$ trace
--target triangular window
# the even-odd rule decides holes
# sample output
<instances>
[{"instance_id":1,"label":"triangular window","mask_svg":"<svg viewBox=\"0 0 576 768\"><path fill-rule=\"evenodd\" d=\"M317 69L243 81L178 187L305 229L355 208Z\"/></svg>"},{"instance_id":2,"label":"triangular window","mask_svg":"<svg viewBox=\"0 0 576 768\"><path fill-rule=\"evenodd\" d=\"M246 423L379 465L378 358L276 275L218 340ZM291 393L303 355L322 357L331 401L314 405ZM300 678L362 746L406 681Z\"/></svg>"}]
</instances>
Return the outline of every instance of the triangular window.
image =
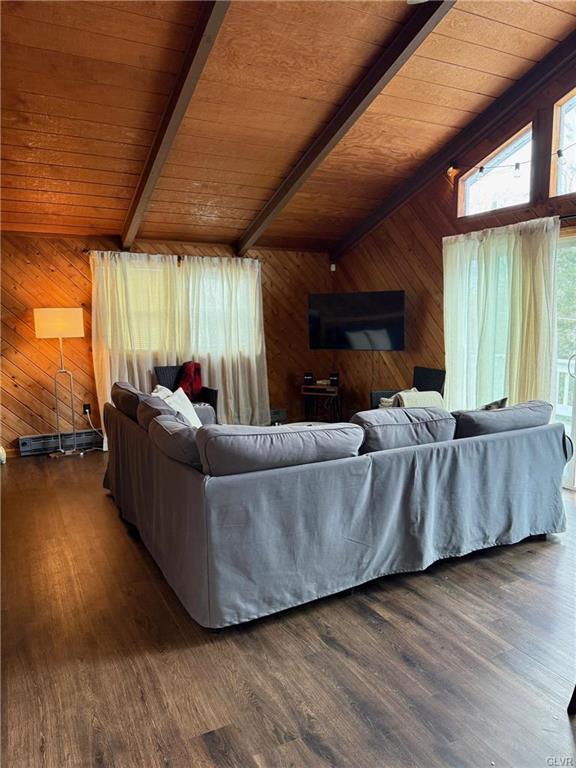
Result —
<instances>
[{"instance_id":1,"label":"triangular window","mask_svg":"<svg viewBox=\"0 0 576 768\"><path fill-rule=\"evenodd\" d=\"M459 182L459 216L466 216L528 203L530 199L532 145L532 128L530 124L515 135L462 177Z\"/></svg>"}]
</instances>

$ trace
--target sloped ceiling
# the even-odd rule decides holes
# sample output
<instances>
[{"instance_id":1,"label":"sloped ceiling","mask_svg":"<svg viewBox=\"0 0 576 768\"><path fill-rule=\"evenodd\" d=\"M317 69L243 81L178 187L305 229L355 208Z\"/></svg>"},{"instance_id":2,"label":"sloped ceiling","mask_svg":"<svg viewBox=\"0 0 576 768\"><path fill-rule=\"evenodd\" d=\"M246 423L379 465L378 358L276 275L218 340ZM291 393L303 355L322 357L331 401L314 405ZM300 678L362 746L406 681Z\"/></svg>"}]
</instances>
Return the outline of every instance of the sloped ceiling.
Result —
<instances>
[{"instance_id":1,"label":"sloped ceiling","mask_svg":"<svg viewBox=\"0 0 576 768\"><path fill-rule=\"evenodd\" d=\"M139 178L202 11L202 4L193 2L2 2L2 162L3 230L71 234L120 234ZM141 237L232 243L239 239L305 150L357 82L418 6L394 0L383 2L232 2L158 181L140 229ZM576 29L575 0L459 0L267 229L259 244L328 249L424 162Z\"/></svg>"}]
</instances>

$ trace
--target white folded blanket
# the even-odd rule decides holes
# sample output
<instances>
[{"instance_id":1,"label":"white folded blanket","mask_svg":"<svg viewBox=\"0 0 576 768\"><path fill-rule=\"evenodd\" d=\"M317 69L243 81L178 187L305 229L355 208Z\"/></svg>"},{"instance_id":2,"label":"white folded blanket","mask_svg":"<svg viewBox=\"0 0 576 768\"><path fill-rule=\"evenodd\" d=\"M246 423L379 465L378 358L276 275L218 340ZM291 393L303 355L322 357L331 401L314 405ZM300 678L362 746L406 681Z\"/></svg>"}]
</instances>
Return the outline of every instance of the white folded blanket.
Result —
<instances>
[{"instance_id":1,"label":"white folded blanket","mask_svg":"<svg viewBox=\"0 0 576 768\"><path fill-rule=\"evenodd\" d=\"M394 399L399 401L395 405L402 407L437 407L444 408L444 403L442 395L435 391L418 391L409 390L398 393Z\"/></svg>"},{"instance_id":2,"label":"white folded blanket","mask_svg":"<svg viewBox=\"0 0 576 768\"><path fill-rule=\"evenodd\" d=\"M442 395L435 391L419 391L415 389L410 389L399 392L391 398L381 398L380 407L402 407L406 408L413 407L436 407L445 408Z\"/></svg>"}]
</instances>

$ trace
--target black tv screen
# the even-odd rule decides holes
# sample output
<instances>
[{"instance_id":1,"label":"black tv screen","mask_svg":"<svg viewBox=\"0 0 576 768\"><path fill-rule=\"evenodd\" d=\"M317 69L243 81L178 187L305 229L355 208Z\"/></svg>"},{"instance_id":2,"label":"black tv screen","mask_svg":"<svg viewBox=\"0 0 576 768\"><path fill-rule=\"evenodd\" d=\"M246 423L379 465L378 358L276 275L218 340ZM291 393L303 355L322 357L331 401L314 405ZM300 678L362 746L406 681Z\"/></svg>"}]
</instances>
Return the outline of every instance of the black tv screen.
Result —
<instances>
[{"instance_id":1,"label":"black tv screen","mask_svg":"<svg viewBox=\"0 0 576 768\"><path fill-rule=\"evenodd\" d=\"M344 293L334 294L310 294L309 299L309 333L310 349L370 350L395 351L404 349L404 291L384 291L379 292Z\"/></svg>"}]
</instances>

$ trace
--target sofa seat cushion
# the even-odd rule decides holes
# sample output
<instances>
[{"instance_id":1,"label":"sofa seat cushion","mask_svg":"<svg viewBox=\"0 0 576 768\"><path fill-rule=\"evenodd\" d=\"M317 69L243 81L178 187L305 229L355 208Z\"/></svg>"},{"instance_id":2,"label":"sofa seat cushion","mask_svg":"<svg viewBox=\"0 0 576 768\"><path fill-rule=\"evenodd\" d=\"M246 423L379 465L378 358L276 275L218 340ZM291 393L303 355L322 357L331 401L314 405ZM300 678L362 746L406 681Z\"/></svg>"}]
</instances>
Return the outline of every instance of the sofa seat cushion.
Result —
<instances>
[{"instance_id":1,"label":"sofa seat cushion","mask_svg":"<svg viewBox=\"0 0 576 768\"><path fill-rule=\"evenodd\" d=\"M363 440L363 432L358 426L348 423L341 423L318 426L292 426L268 427L217 425L206 426L198 429L197 442L204 473L213 476L233 475L269 469L326 461L356 456Z\"/></svg>"},{"instance_id":2,"label":"sofa seat cushion","mask_svg":"<svg viewBox=\"0 0 576 768\"><path fill-rule=\"evenodd\" d=\"M148 395L139 391L127 382L117 382L113 384L111 391L111 399L116 408L137 423L137 411L139 403Z\"/></svg>"},{"instance_id":3,"label":"sofa seat cushion","mask_svg":"<svg viewBox=\"0 0 576 768\"><path fill-rule=\"evenodd\" d=\"M492 410L483 409L466 411L457 411L453 413L456 420L456 438L462 438L529 428L549 424L553 408L551 404L544 401L535 400L511 406Z\"/></svg>"},{"instance_id":4,"label":"sofa seat cushion","mask_svg":"<svg viewBox=\"0 0 576 768\"><path fill-rule=\"evenodd\" d=\"M395 408L380 408L356 413L350 421L361 426L364 432L364 441L361 448L361 454L441 441L451 440L454 436L456 422L453 416L447 411L441 408L433 407Z\"/></svg>"},{"instance_id":5,"label":"sofa seat cushion","mask_svg":"<svg viewBox=\"0 0 576 768\"><path fill-rule=\"evenodd\" d=\"M154 418L149 424L148 431L151 441L165 454L176 461L193 466L198 469L202 467L196 439L198 429L190 425L178 415L160 415Z\"/></svg>"},{"instance_id":6,"label":"sofa seat cushion","mask_svg":"<svg viewBox=\"0 0 576 768\"><path fill-rule=\"evenodd\" d=\"M143 396L137 408L137 419L138 423L143 429L148 430L150 424L155 417L162 415L169 415L173 417L177 414L176 410L163 401L161 398L153 395Z\"/></svg>"}]
</instances>

